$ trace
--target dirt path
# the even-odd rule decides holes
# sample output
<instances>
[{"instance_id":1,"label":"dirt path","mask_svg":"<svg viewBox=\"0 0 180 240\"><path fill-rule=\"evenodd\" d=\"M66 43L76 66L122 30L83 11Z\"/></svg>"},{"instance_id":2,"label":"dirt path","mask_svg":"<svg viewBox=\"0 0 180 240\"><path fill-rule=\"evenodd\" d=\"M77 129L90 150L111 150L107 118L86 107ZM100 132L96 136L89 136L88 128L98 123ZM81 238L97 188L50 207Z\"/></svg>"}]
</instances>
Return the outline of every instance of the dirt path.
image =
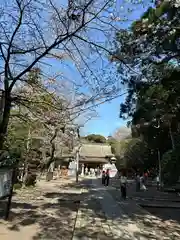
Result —
<instances>
[{"instance_id":1,"label":"dirt path","mask_svg":"<svg viewBox=\"0 0 180 240\"><path fill-rule=\"evenodd\" d=\"M81 188L75 188L75 183L71 180L56 180L51 182L40 181L35 188L24 189L18 190L16 195L13 198L12 207L10 215L10 220L7 222L1 220L0 225L0 239L3 240L37 240L41 239L46 240L64 239L69 240L72 238L77 211L79 206L79 202L81 195ZM1 202L0 204L1 208L5 208L4 207Z\"/></svg>"}]
</instances>

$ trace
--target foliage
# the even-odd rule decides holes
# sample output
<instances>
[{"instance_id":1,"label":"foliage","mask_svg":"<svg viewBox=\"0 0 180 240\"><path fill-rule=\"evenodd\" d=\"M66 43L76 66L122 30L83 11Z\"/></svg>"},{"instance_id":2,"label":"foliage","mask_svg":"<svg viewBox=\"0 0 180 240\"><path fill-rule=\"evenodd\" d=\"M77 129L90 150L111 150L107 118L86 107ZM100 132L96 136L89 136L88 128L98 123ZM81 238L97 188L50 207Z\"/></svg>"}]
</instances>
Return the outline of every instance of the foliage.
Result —
<instances>
[{"instance_id":1,"label":"foliage","mask_svg":"<svg viewBox=\"0 0 180 240\"><path fill-rule=\"evenodd\" d=\"M121 140L129 138L131 138L131 136L130 129L126 127L120 127L116 129L113 134L113 138L117 140Z\"/></svg>"},{"instance_id":2,"label":"foliage","mask_svg":"<svg viewBox=\"0 0 180 240\"><path fill-rule=\"evenodd\" d=\"M157 7L153 8L152 7L144 13L140 19L132 24L131 31L127 30L120 30L117 34L116 40L120 43L118 48L114 54L114 60L118 62L118 59L124 59L132 67L136 69L131 76L139 79L140 74L143 80L147 80L155 81L157 78L157 72L154 68L154 64L155 65L161 68L163 63L164 64L168 63L172 66L176 66L179 61L179 30L177 27L180 23L179 19L180 7L175 7L172 2L168 1L162 1L161 5ZM119 71L123 70L121 62L119 65Z\"/></svg>"},{"instance_id":3,"label":"foliage","mask_svg":"<svg viewBox=\"0 0 180 240\"><path fill-rule=\"evenodd\" d=\"M14 187L14 190L20 189L22 186L22 184L20 183L15 183L13 187Z\"/></svg>"},{"instance_id":4,"label":"foliage","mask_svg":"<svg viewBox=\"0 0 180 240\"><path fill-rule=\"evenodd\" d=\"M109 38L108 32L112 30L113 23L107 15L107 10L114 7L114 3L109 0L96 2L92 0L82 1L68 1L67 5L60 1L46 0L38 0L25 1L13 0L11 2L4 0L1 5L1 14L0 19L1 23L0 34L1 41L0 48L0 52L1 66L0 75L2 82L2 88L4 92L2 111L2 120L0 123L0 149L3 149L9 123L10 115L12 106L17 104L22 105L30 106L41 105L41 110L37 111L39 117L41 113L47 112L50 114L50 107L57 107L53 98L56 94L56 101L58 96L68 101L65 108L69 110L73 113L72 119L78 118L81 113L95 105L101 104L101 102L108 101L119 93L119 86L116 86L116 80L114 76L110 79L104 68L100 73L95 62L99 63L102 53L109 51L95 38L92 40L91 36L96 36L103 33L103 36ZM64 68L68 61L73 61L74 65L79 73L79 77L70 79L63 71L58 70ZM44 96L36 94L36 98L31 98L31 88L38 85L38 89L42 88L47 92ZM30 96L25 96L19 92L16 94L16 88L21 89L28 88ZM48 110L43 103L50 97ZM40 74L41 76L41 84L35 76ZM52 65L49 67L49 58L53 58ZM57 88L57 83L61 83L61 87ZM59 61L58 65L53 63ZM107 41L104 40L104 46Z\"/></svg>"},{"instance_id":5,"label":"foliage","mask_svg":"<svg viewBox=\"0 0 180 240\"><path fill-rule=\"evenodd\" d=\"M170 185L176 183L178 181L180 174L180 155L179 149L175 149L177 150L170 150L166 152L163 156L162 161L162 175L164 183Z\"/></svg>"},{"instance_id":6,"label":"foliage","mask_svg":"<svg viewBox=\"0 0 180 240\"><path fill-rule=\"evenodd\" d=\"M62 144L63 142L69 149L69 138L62 139L70 135L65 130L65 124L70 123L68 111L64 107L65 101L55 94L49 93L45 87L41 84L40 71L34 71L29 73L29 77L28 78L31 85L26 85L20 89L16 88L14 95L16 99L16 105L11 110L10 120L8 130L5 147L8 151L11 157L18 159L20 166L25 169L23 173L25 185L34 185L36 180L37 171L44 166L48 168L51 162L54 161L55 154L59 151L59 148L63 148ZM61 140L61 144L54 143Z\"/></svg>"},{"instance_id":7,"label":"foliage","mask_svg":"<svg viewBox=\"0 0 180 240\"><path fill-rule=\"evenodd\" d=\"M115 154L117 160L116 163L118 169L122 168L123 167L130 169L132 168L135 170L139 169L144 170L145 167L147 167L146 164L147 159L146 158L147 153L147 149L143 142L142 143L141 139L135 138L130 138L132 139L127 139L119 141L115 141L111 143L112 152Z\"/></svg>"},{"instance_id":8,"label":"foliage","mask_svg":"<svg viewBox=\"0 0 180 240\"><path fill-rule=\"evenodd\" d=\"M117 141L114 137L110 136L108 136L107 143L112 146L112 145L116 143Z\"/></svg>"},{"instance_id":9,"label":"foliage","mask_svg":"<svg viewBox=\"0 0 180 240\"><path fill-rule=\"evenodd\" d=\"M124 153L124 157L126 165L128 168L132 168L137 170L138 169L145 170L142 168L145 168L146 154L146 147L144 143L139 139L132 138L132 139L127 142L126 149Z\"/></svg>"},{"instance_id":10,"label":"foliage","mask_svg":"<svg viewBox=\"0 0 180 240\"><path fill-rule=\"evenodd\" d=\"M110 59L117 63L117 68L120 73L125 72L127 77L122 78L122 83L128 88L128 93L125 102L120 107L120 117L130 121L132 132L132 136L136 138L140 137L145 149L146 157L147 161L145 166L155 167L158 161L157 152L159 150L161 155L171 160L164 160L164 171L169 174L168 181L178 178L172 176L172 172L176 170L172 166L178 166L178 157L176 142L176 137L179 133L179 125L180 117L179 113L180 107L179 96L180 92L179 77L179 31L178 27L180 23L179 19L180 7L174 4L175 1L162 1L159 5L149 8L142 16L139 20L133 23L130 30L121 30L117 32L116 41L117 42L113 57ZM132 73L126 72L120 60L118 59L123 59L135 71ZM173 148L172 154L168 152L166 157L165 153Z\"/></svg>"},{"instance_id":11,"label":"foliage","mask_svg":"<svg viewBox=\"0 0 180 240\"><path fill-rule=\"evenodd\" d=\"M104 136L97 134L91 134L89 135L88 135L85 137L88 141L96 143L106 143L106 138Z\"/></svg>"}]
</instances>

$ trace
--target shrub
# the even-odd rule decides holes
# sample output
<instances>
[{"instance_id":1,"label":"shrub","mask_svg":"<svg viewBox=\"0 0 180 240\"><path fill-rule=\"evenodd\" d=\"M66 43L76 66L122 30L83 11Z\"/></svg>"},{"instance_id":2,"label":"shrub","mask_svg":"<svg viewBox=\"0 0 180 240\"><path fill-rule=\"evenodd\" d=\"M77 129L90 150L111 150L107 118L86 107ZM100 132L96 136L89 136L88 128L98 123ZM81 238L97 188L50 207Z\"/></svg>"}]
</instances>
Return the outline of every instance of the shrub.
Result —
<instances>
[{"instance_id":1,"label":"shrub","mask_svg":"<svg viewBox=\"0 0 180 240\"><path fill-rule=\"evenodd\" d=\"M15 190L20 189L22 187L22 183L18 182L20 183L15 183L13 187L14 187Z\"/></svg>"},{"instance_id":2,"label":"shrub","mask_svg":"<svg viewBox=\"0 0 180 240\"><path fill-rule=\"evenodd\" d=\"M177 147L175 150L172 150L168 151L163 155L162 160L162 178L165 184L171 184L169 185L176 183L178 181L180 174L180 152Z\"/></svg>"},{"instance_id":3,"label":"shrub","mask_svg":"<svg viewBox=\"0 0 180 240\"><path fill-rule=\"evenodd\" d=\"M26 177L25 182L24 181L25 186L35 186L36 182L36 174L28 173Z\"/></svg>"}]
</instances>

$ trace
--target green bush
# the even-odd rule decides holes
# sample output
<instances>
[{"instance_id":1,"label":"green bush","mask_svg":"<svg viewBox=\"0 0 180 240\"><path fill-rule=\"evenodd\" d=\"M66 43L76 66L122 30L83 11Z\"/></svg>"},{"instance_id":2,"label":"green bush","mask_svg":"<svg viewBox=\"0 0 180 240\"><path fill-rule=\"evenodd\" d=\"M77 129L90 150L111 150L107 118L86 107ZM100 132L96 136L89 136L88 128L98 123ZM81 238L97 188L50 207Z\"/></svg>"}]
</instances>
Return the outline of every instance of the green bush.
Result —
<instances>
[{"instance_id":1,"label":"green bush","mask_svg":"<svg viewBox=\"0 0 180 240\"><path fill-rule=\"evenodd\" d=\"M15 183L13 187L14 187L15 190L20 189L22 187L22 183Z\"/></svg>"},{"instance_id":2,"label":"green bush","mask_svg":"<svg viewBox=\"0 0 180 240\"><path fill-rule=\"evenodd\" d=\"M26 178L24 183L26 187L27 185L27 187L30 186L35 186L36 182L36 174L29 173Z\"/></svg>"},{"instance_id":3,"label":"green bush","mask_svg":"<svg viewBox=\"0 0 180 240\"><path fill-rule=\"evenodd\" d=\"M178 181L180 174L180 153L179 148L174 149L176 150L172 150L168 151L163 155L162 160L162 178L164 183L168 185L170 185L176 183Z\"/></svg>"}]
</instances>

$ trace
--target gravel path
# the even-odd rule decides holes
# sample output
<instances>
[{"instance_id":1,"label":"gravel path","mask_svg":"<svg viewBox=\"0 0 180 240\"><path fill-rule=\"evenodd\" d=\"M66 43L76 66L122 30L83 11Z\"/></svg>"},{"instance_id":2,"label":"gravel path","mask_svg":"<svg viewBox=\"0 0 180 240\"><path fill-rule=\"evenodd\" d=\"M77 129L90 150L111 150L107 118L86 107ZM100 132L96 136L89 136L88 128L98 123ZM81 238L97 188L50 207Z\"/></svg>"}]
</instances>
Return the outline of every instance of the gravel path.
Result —
<instances>
[{"instance_id":1,"label":"gravel path","mask_svg":"<svg viewBox=\"0 0 180 240\"><path fill-rule=\"evenodd\" d=\"M22 240L51 240L62 239L71 240L72 238L74 227L81 196L81 187L75 189L73 181L67 180L58 180L50 182L40 181L35 188L31 188L18 190L16 195L13 198L12 207L10 215L10 218L8 222L1 220L0 225L0 239L3 240ZM4 207L1 203L1 208L5 208Z\"/></svg>"}]
</instances>

